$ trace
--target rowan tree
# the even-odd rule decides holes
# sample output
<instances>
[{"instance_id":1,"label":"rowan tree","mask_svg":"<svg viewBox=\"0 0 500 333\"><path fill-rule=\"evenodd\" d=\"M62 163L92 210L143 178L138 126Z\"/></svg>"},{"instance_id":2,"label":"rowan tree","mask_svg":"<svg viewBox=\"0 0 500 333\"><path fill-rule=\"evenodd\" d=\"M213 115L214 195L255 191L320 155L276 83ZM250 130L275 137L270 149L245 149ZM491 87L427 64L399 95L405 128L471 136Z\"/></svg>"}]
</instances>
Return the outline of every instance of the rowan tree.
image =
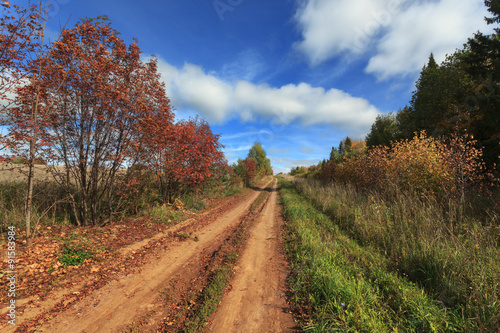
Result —
<instances>
[{"instance_id":1,"label":"rowan tree","mask_svg":"<svg viewBox=\"0 0 500 333\"><path fill-rule=\"evenodd\" d=\"M163 86L160 82L155 60L145 64L140 59L140 49L136 43L127 47L107 21L84 19L72 29L63 30L60 41L55 42L49 60L42 74L43 85L40 94L44 116L41 122L40 137L48 145L43 151L44 157L51 163L56 182L63 186L69 198L77 225L97 224L119 212L123 200L115 195L117 173L128 163L133 163L141 131L148 130L140 127L142 119L163 113L168 120L174 118ZM33 102L29 93L23 98L23 107ZM25 112L27 108L19 107L19 113ZM25 91L33 88L28 86Z\"/></svg>"},{"instance_id":2,"label":"rowan tree","mask_svg":"<svg viewBox=\"0 0 500 333\"><path fill-rule=\"evenodd\" d=\"M37 6L33 5L28 9L24 9L16 5L11 6L8 1L3 1L4 15L0 20L0 87L1 106L0 113L0 125L8 126L8 136L0 136L0 149L7 148L13 153L26 160L28 168L27 177L27 189L25 210L27 246L31 246L31 227L34 174L36 161L40 159L38 153L44 141L39 141L40 128L43 127L39 118L43 116L40 112L42 84L42 72L47 64L47 57L48 49L44 42L44 36L49 4L45 5L41 0Z\"/></svg>"},{"instance_id":3,"label":"rowan tree","mask_svg":"<svg viewBox=\"0 0 500 333\"><path fill-rule=\"evenodd\" d=\"M197 190L212 177L216 174L218 168L225 164L224 154L219 150L223 147L219 141L219 135L213 134L207 122L198 118L179 121L175 124L168 123L168 119L158 119L149 118L145 124L149 129L143 133L141 141L142 142L141 153L143 157L143 162L148 165L157 174L159 190L165 202L169 202L174 197ZM151 121L155 124L146 124Z\"/></svg>"},{"instance_id":4,"label":"rowan tree","mask_svg":"<svg viewBox=\"0 0 500 333\"><path fill-rule=\"evenodd\" d=\"M6 112L14 101L16 91L25 81L29 73L26 63L27 58L37 49L38 42L38 37L42 30L40 22L40 14L36 7L23 8L17 5L10 5L7 0L1 5L4 9L0 18L0 97L1 101L0 106L0 125L4 124L10 120ZM3 141L4 145L0 145L1 150L7 143ZM4 140L8 138L3 136Z\"/></svg>"}]
</instances>

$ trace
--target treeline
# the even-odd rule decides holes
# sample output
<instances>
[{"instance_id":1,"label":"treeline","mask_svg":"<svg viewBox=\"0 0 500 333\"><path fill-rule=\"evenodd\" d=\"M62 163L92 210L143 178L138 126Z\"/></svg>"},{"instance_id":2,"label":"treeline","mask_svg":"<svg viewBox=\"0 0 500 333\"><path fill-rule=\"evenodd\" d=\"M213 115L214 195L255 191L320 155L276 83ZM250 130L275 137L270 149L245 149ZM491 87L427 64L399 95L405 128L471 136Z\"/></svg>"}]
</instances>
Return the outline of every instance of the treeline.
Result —
<instances>
[{"instance_id":1,"label":"treeline","mask_svg":"<svg viewBox=\"0 0 500 333\"><path fill-rule=\"evenodd\" d=\"M174 111L158 72L156 58L143 62L137 40L129 46L124 42L105 16L94 19L82 19L72 28L64 28L56 41L50 42L44 39L47 10L42 4L28 8L12 5L5 1L3 16L0 20L0 96L1 100L0 123L6 135L0 136L0 153L17 157L12 161L3 156L3 168L8 169L8 162L25 163L28 183L25 189L25 206L28 240L32 227L33 214L40 218L50 210L55 215L69 215L72 222L78 226L99 225L128 214L135 213L146 206L170 203L179 197L235 183L236 177L225 159L218 135L213 134L207 122L199 118L176 121ZM42 186L36 182L35 167L42 160L52 175L52 182ZM2 211L10 210L18 200L10 189L2 194ZM34 197L34 191L43 191L43 207L34 207L42 196ZM256 152L255 160L260 171L260 153Z\"/></svg>"},{"instance_id":2,"label":"treeline","mask_svg":"<svg viewBox=\"0 0 500 333\"><path fill-rule=\"evenodd\" d=\"M373 148L380 145L389 146L391 141L412 139L415 133L425 131L430 136L436 139L444 137L449 137L453 134L461 136L468 135L476 140L475 147L484 149L484 159L487 165L492 166L498 161L500 150L500 29L495 27L495 34L487 35L479 32L469 39L462 50L458 50L438 66L432 53L428 62L424 67L417 82L415 91L409 104L394 114L381 115L376 120L366 138L367 148ZM484 1L489 11L494 17L486 18L487 24L498 24L500 20L500 8L497 1Z\"/></svg>"},{"instance_id":3,"label":"treeline","mask_svg":"<svg viewBox=\"0 0 500 333\"><path fill-rule=\"evenodd\" d=\"M500 146L500 29L496 28L493 35L485 35L479 32L469 39L462 50L458 50L438 66L432 53L418 80L411 101L398 112L378 116L365 141L354 141L347 137L337 147L333 147L330 156L309 172L299 167L292 169L292 174L303 174L308 177L317 177L326 182L336 181L355 184L360 187L382 189L393 187L422 190L434 193L446 192L463 194L464 191L498 185ZM495 1L485 1L492 18L485 18L489 24L500 23L500 9Z\"/></svg>"}]
</instances>

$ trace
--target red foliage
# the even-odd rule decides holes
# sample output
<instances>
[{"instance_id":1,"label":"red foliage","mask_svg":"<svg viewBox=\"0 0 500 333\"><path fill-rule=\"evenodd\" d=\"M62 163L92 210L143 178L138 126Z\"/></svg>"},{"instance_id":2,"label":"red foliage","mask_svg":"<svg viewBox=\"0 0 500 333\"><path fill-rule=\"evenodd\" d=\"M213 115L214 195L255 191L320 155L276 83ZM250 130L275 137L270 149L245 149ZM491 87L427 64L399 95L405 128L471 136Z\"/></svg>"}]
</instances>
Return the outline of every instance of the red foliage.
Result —
<instances>
[{"instance_id":1,"label":"red foliage","mask_svg":"<svg viewBox=\"0 0 500 333\"><path fill-rule=\"evenodd\" d=\"M80 22L72 29L62 31L60 40L54 42L48 56L41 59L43 67L36 61L31 64L33 74L38 67L40 72L30 76L30 83L17 90L17 107L9 109L9 129L11 141L19 147L15 152L21 152L30 140L33 128L38 133L37 154L52 163L66 168L52 168L56 181L63 185L71 198L77 224L84 225L88 223L97 224L107 215L115 214L123 203L122 199L114 196L118 171L134 159L141 136L141 124L146 118L164 119L170 124L174 116L154 60L143 64L139 46L135 43L127 47L123 40L118 38L118 33L108 24L89 19ZM33 107L40 101L37 116L33 117ZM121 181L135 181L132 177Z\"/></svg>"},{"instance_id":2,"label":"red foliage","mask_svg":"<svg viewBox=\"0 0 500 333\"><path fill-rule=\"evenodd\" d=\"M255 177L257 173L257 164L255 160L255 159L247 157L243 162L244 165L246 169L245 179L244 180L247 185L251 183L251 182Z\"/></svg>"},{"instance_id":3,"label":"red foliage","mask_svg":"<svg viewBox=\"0 0 500 333\"><path fill-rule=\"evenodd\" d=\"M11 5L7 2L2 3L3 11L0 20L0 114L6 113L14 104L15 95L20 86L25 83L28 76L31 62L25 59L36 58L34 54L37 47L37 40L42 30L39 11L32 5L28 10L17 5ZM14 143L9 136L2 136L0 133L0 151L6 148L10 148L10 145ZM9 124L9 117L0 116L0 126Z\"/></svg>"},{"instance_id":4,"label":"red foliage","mask_svg":"<svg viewBox=\"0 0 500 333\"><path fill-rule=\"evenodd\" d=\"M160 189L165 201L169 201L172 196L196 190L213 176L221 166L226 164L223 153L219 150L223 147L219 140L219 135L214 135L207 122L197 118L178 122L174 124L169 124L169 119L156 118L152 117L143 122L143 132L141 136L141 143L140 152L144 164L148 165L157 173Z\"/></svg>"}]
</instances>

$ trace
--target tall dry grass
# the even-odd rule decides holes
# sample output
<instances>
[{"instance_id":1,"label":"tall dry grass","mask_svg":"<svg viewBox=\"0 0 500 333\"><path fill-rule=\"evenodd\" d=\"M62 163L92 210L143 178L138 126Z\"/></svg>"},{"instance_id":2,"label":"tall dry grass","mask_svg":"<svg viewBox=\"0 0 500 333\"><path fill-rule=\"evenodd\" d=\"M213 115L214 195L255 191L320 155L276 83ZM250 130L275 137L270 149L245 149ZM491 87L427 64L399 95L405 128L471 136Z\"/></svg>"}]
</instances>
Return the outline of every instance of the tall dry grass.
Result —
<instances>
[{"instance_id":1,"label":"tall dry grass","mask_svg":"<svg viewBox=\"0 0 500 333\"><path fill-rule=\"evenodd\" d=\"M360 245L373 248L391 260L394 271L423 287L428 292L444 307L451 309L464 320L473 322L474 329L494 331L500 329L500 196L498 192L489 198L473 196L458 198L454 196L438 198L415 191L391 191L391 196L384 192L361 190L352 185L336 183L326 185L318 181L307 179L298 179L294 182L301 194L312 202L316 208L331 217L332 221Z\"/></svg>"}]
</instances>

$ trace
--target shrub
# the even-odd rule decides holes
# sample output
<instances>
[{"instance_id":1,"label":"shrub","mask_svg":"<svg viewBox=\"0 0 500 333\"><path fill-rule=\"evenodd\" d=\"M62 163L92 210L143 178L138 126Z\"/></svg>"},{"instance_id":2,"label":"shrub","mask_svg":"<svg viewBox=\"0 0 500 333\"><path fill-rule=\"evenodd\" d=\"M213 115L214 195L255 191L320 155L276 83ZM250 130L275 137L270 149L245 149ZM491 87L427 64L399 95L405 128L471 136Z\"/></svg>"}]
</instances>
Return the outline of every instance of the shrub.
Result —
<instances>
[{"instance_id":1,"label":"shrub","mask_svg":"<svg viewBox=\"0 0 500 333\"><path fill-rule=\"evenodd\" d=\"M438 140L427 136L425 132L421 132L412 139L392 143L390 147L380 146L370 150L368 154L349 158L340 163L331 161L324 165L318 174L319 179L326 182L350 183L358 187L388 191L393 190L414 191L440 195L446 193L457 195L486 185L488 180L493 179L491 175L486 172L484 163L482 159L482 150L476 147L476 143L471 137L452 135L447 139Z\"/></svg>"}]
</instances>

